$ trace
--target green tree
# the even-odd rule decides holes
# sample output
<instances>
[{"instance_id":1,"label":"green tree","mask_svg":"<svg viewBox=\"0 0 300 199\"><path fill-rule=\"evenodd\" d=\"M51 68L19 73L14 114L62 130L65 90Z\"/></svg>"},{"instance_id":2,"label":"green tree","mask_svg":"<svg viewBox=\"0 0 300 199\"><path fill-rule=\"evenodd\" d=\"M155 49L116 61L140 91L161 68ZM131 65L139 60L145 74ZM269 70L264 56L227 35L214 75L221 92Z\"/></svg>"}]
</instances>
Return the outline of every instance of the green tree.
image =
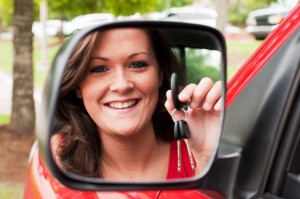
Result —
<instances>
[{"instance_id":1,"label":"green tree","mask_svg":"<svg viewBox=\"0 0 300 199\"><path fill-rule=\"evenodd\" d=\"M72 3L68 0L48 0L47 3L48 1L49 18L58 18L69 19L69 20L76 16L84 14L104 12L106 8L105 4L105 0L83 0L85 1L79 0L72 0Z\"/></svg>"},{"instance_id":2,"label":"green tree","mask_svg":"<svg viewBox=\"0 0 300 199\"><path fill-rule=\"evenodd\" d=\"M9 0L0 0L0 26L3 27L8 27L12 25L12 21L13 5L13 1Z\"/></svg>"},{"instance_id":3,"label":"green tree","mask_svg":"<svg viewBox=\"0 0 300 199\"><path fill-rule=\"evenodd\" d=\"M196 0L162 0L164 1L158 0L84 0L86 1L78 0L72 0L71 4L69 0L48 0L49 18L61 18L63 17L69 20L77 16L82 14L95 13L108 12L113 13L116 17L121 15L126 16L134 14L138 12L142 14L154 11L160 11L172 7L177 7L182 6L193 3ZM42 0L35 0L36 4Z\"/></svg>"},{"instance_id":4,"label":"green tree","mask_svg":"<svg viewBox=\"0 0 300 199\"><path fill-rule=\"evenodd\" d=\"M0 27L9 27L13 25L13 19L14 5L14 1L12 0L0 0ZM35 19L38 19L39 15L39 4L40 0L34 0L34 15Z\"/></svg>"},{"instance_id":5,"label":"green tree","mask_svg":"<svg viewBox=\"0 0 300 199\"><path fill-rule=\"evenodd\" d=\"M273 3L275 3L279 1L277 0L262 0L258 1L252 0L246 0L244 4L245 8L247 8L248 12L249 11L256 9L267 7L271 5Z\"/></svg>"},{"instance_id":6,"label":"green tree","mask_svg":"<svg viewBox=\"0 0 300 199\"><path fill-rule=\"evenodd\" d=\"M34 14L33 9L33 0L14 0L13 28L13 34L14 58L13 65L14 63L13 78L12 112L11 119L11 127L19 132L26 133L33 133L35 125L35 112L33 94L33 70L32 53L33 49L32 40L33 42L32 26Z\"/></svg>"},{"instance_id":7,"label":"green tree","mask_svg":"<svg viewBox=\"0 0 300 199\"><path fill-rule=\"evenodd\" d=\"M157 5L157 11L161 11L172 7L180 7L191 4L197 1L195 0L161 0L163 1L159 1L159 3Z\"/></svg>"},{"instance_id":8,"label":"green tree","mask_svg":"<svg viewBox=\"0 0 300 199\"><path fill-rule=\"evenodd\" d=\"M141 13L145 13L153 11L155 12L158 1L156 0L108 0L110 1L106 1L107 10L117 16L122 15L128 16L138 12Z\"/></svg>"}]
</instances>

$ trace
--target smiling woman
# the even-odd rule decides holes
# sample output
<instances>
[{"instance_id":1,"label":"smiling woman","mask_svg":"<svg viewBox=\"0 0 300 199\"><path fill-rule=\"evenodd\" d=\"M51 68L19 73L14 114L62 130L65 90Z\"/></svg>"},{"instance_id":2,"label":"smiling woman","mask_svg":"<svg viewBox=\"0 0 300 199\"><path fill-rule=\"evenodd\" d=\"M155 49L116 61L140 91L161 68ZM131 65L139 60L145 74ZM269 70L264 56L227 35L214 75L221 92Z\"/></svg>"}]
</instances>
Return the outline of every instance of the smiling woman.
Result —
<instances>
[{"instance_id":1,"label":"smiling woman","mask_svg":"<svg viewBox=\"0 0 300 199\"><path fill-rule=\"evenodd\" d=\"M62 47L60 54L54 62L48 81L45 94L49 90L42 106L49 110L42 113L41 119L53 111L53 118L49 118L52 122L48 126L50 131L52 160L58 167L49 167L51 171L58 172L91 182L104 183L140 183L152 181L159 182L170 181L175 182L181 179L193 179L206 173L215 156L219 140L222 117L224 89L224 80L221 74L221 67L224 62L220 44L213 36L204 30L199 31L192 29L195 25L179 28L177 23L164 23L167 27L138 24L121 26L115 26L101 27L88 32L76 39L80 33L73 36L77 41L71 49L67 50L69 44ZM175 72L180 82L178 96L171 95L171 76ZM174 106L174 96L177 103L178 99L183 106L179 109ZM56 76L54 71L62 69L63 73ZM60 58L66 59L65 63L57 64ZM39 123L38 127L46 127L44 123ZM43 135L39 134L40 141L44 140ZM54 86L55 82L60 82L58 87ZM55 66L65 65L64 69ZM53 121L58 122L59 126L54 125ZM51 104L55 104L53 110ZM57 77L58 81L53 79Z\"/></svg>"}]
</instances>

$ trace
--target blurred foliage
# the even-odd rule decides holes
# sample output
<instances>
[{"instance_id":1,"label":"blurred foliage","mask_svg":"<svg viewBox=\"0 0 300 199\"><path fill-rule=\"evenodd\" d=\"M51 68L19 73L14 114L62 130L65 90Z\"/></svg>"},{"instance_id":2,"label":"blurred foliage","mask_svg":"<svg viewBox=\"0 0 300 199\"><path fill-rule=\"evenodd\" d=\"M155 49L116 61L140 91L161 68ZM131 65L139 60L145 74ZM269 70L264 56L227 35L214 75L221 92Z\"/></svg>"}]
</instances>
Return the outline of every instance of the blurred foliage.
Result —
<instances>
[{"instance_id":1,"label":"blurred foliage","mask_svg":"<svg viewBox=\"0 0 300 199\"><path fill-rule=\"evenodd\" d=\"M182 51L180 51L184 49L176 48L172 48L172 51L178 60L178 62L182 64L185 68L186 73L186 77L184 82L187 84L191 83L195 83L198 84L202 78L207 77L209 77L215 82L221 79L221 57L220 52L213 50L194 48L187 47ZM182 81L184 80L179 80Z\"/></svg>"},{"instance_id":2,"label":"blurred foliage","mask_svg":"<svg viewBox=\"0 0 300 199\"><path fill-rule=\"evenodd\" d=\"M194 0L162 0L164 1L158 0L84 0L86 1L78 0L73 0L71 5L69 0L48 0L49 14L49 18L60 18L63 14L65 19L69 20L77 16L82 14L95 13L99 13L108 12L113 14L116 16L127 16L132 15L138 12L138 13L142 14L155 11L164 9L176 6L181 6L193 3ZM42 1L38 0L36 1Z\"/></svg>"},{"instance_id":3,"label":"blurred foliage","mask_svg":"<svg viewBox=\"0 0 300 199\"><path fill-rule=\"evenodd\" d=\"M211 66L203 65L200 63L193 62L187 69L187 74L188 80L187 78L187 83L194 83L198 84L202 78L207 77L209 77L215 82L221 79L221 73L220 69L216 69L215 67Z\"/></svg>"},{"instance_id":4,"label":"blurred foliage","mask_svg":"<svg viewBox=\"0 0 300 199\"><path fill-rule=\"evenodd\" d=\"M162 0L158 2L161 2L157 4L156 11L162 11L169 8L174 7L180 7L186 5L193 4L191 3L196 2L196 0Z\"/></svg>"},{"instance_id":5,"label":"blurred foliage","mask_svg":"<svg viewBox=\"0 0 300 199\"><path fill-rule=\"evenodd\" d=\"M13 17L12 18L13 8L13 1L11 0L0 0L0 27L5 28L9 27L12 23ZM1 32L1 28L0 30Z\"/></svg>"},{"instance_id":6,"label":"blurred foliage","mask_svg":"<svg viewBox=\"0 0 300 199\"><path fill-rule=\"evenodd\" d=\"M41 0L34 0L34 13L35 21L39 21L40 11L40 2L47 1L48 9L48 19L61 19L70 20L79 15L87 14L92 13L103 13L108 12L112 13L116 16L128 16L134 14L138 12L142 14L150 12L159 11L172 7L178 7L190 4L196 0L83 0ZM13 17L13 0L0 0L0 27L8 27L12 25Z\"/></svg>"},{"instance_id":7,"label":"blurred foliage","mask_svg":"<svg viewBox=\"0 0 300 199\"><path fill-rule=\"evenodd\" d=\"M242 26L244 25L247 17L249 13L250 12L256 9L258 9L270 6L273 2L274 3L278 2L278 0L259 0L261 1L253 0L231 0L231 4L229 14L228 20L231 24L235 25Z\"/></svg>"},{"instance_id":8,"label":"blurred foliage","mask_svg":"<svg viewBox=\"0 0 300 199\"><path fill-rule=\"evenodd\" d=\"M220 65L216 66L208 63L206 62L210 59L213 59L208 55L212 52L206 50L202 51L201 49L193 49L190 48L186 49L186 65L187 79L187 83L194 83L198 84L202 78L207 77L209 77L215 82L221 79L221 69Z\"/></svg>"},{"instance_id":9,"label":"blurred foliage","mask_svg":"<svg viewBox=\"0 0 300 199\"><path fill-rule=\"evenodd\" d=\"M155 11L158 3L158 0L110 0L106 2L106 5L108 9L108 11L112 13L116 16L124 15L126 16L134 14L137 12L141 13L142 14L149 12Z\"/></svg>"},{"instance_id":10,"label":"blurred foliage","mask_svg":"<svg viewBox=\"0 0 300 199\"><path fill-rule=\"evenodd\" d=\"M48 18L51 19L60 19L69 20L79 15L90 13L105 12L106 10L105 0L72 0L71 2L68 0L47 0L48 10ZM39 20L39 8L40 2L45 0L35 0L35 21Z\"/></svg>"}]
</instances>

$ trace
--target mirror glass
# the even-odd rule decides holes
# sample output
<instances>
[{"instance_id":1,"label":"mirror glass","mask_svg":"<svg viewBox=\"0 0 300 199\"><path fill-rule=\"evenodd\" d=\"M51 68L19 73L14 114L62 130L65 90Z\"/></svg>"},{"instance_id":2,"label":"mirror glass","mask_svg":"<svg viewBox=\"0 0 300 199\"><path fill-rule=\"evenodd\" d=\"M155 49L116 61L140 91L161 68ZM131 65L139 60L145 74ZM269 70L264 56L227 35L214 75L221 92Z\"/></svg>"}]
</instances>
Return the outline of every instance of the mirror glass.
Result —
<instances>
[{"instance_id":1,"label":"mirror glass","mask_svg":"<svg viewBox=\"0 0 300 199\"><path fill-rule=\"evenodd\" d=\"M55 162L62 171L80 176L91 177L101 181L136 182L167 181L192 178L196 176L203 176L210 166L214 158L219 141L221 123L222 123L224 80L222 76L222 69L224 63L222 49L218 40L204 30L172 26L168 27L144 26L128 26L124 27L104 27L96 29L86 34L77 42L70 55L66 66L55 65L52 67L66 67L60 83L54 116L56 123L52 124L51 149ZM170 83L172 73L176 73L180 81L178 99L185 104L180 110L175 110L170 89ZM190 135L187 139L184 136L188 131Z\"/></svg>"}]
</instances>

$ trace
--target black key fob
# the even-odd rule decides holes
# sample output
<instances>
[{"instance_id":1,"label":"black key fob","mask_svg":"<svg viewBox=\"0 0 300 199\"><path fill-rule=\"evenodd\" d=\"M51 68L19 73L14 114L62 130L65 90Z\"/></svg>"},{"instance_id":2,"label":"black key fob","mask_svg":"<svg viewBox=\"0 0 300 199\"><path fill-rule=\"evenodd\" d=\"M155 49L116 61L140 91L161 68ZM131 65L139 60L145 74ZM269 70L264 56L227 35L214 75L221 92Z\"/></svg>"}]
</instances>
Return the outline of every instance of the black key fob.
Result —
<instances>
[{"instance_id":1,"label":"black key fob","mask_svg":"<svg viewBox=\"0 0 300 199\"><path fill-rule=\"evenodd\" d=\"M172 73L171 80L171 87L172 97L174 105L174 106L177 110L181 110L182 106L183 106L181 102L180 102L178 98L179 92L179 82L178 77L176 73Z\"/></svg>"},{"instance_id":2,"label":"black key fob","mask_svg":"<svg viewBox=\"0 0 300 199\"><path fill-rule=\"evenodd\" d=\"M188 127L188 124L185 122L187 121L181 120L177 122L180 124L178 124L179 128L180 136L182 139L186 139L190 138L191 134L190 136L190 131Z\"/></svg>"},{"instance_id":3,"label":"black key fob","mask_svg":"<svg viewBox=\"0 0 300 199\"><path fill-rule=\"evenodd\" d=\"M191 137L190 132L187 124L184 120L180 120L180 121L175 122L174 127L174 139L178 140L183 139L187 139Z\"/></svg>"}]
</instances>

